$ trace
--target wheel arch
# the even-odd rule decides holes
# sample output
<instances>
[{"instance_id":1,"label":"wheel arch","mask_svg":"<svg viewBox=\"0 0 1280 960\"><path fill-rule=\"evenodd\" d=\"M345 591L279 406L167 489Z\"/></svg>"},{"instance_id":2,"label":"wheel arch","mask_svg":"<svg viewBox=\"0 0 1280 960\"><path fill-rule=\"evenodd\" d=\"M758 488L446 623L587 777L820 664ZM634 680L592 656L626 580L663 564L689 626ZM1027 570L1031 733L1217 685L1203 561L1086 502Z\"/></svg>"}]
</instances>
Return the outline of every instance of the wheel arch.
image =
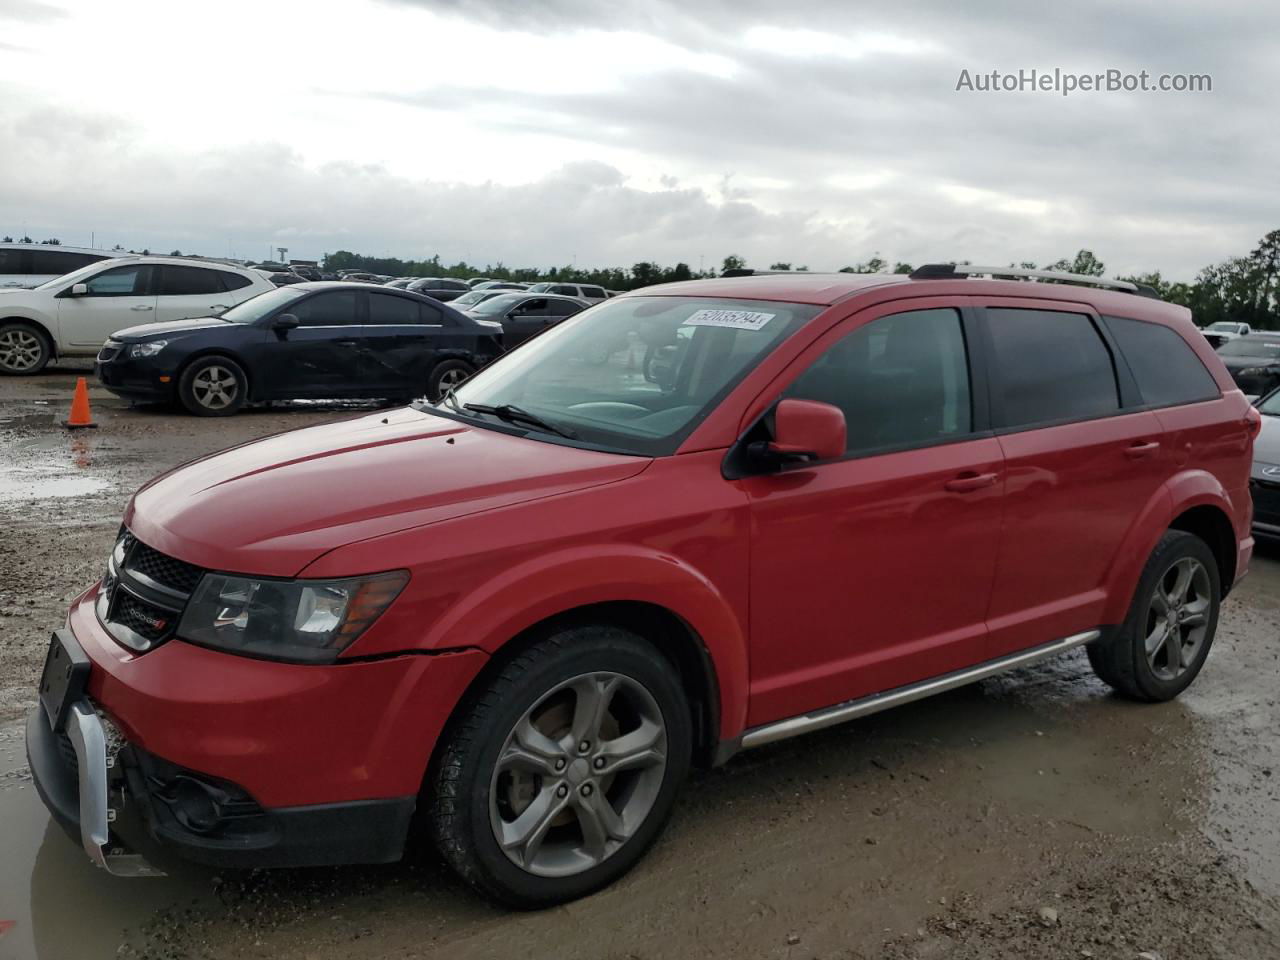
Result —
<instances>
[{"instance_id":1,"label":"wheel arch","mask_svg":"<svg viewBox=\"0 0 1280 960\"><path fill-rule=\"evenodd\" d=\"M57 339L47 323L42 320L27 316L18 315L0 316L0 326L12 323L20 323L34 328L44 336L50 347L51 354L50 359L55 361L60 357Z\"/></svg>"}]
</instances>

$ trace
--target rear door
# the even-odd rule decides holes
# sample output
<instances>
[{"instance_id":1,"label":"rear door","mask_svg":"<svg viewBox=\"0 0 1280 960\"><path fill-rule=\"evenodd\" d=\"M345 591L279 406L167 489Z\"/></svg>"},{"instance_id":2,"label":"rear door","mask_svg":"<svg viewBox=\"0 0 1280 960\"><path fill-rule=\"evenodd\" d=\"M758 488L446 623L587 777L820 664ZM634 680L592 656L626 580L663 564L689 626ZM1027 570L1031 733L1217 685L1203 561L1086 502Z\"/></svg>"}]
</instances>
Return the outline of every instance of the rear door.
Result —
<instances>
[{"instance_id":1,"label":"rear door","mask_svg":"<svg viewBox=\"0 0 1280 960\"><path fill-rule=\"evenodd\" d=\"M781 395L830 403L844 411L848 433L846 456L839 459L742 479L751 512L751 698L748 722L753 726L946 673L984 660L987 643L985 618L994 576L1005 480L1000 445L988 429L980 352L973 349L974 325L961 299L923 298L867 309L825 334L796 361Z\"/></svg>"},{"instance_id":2,"label":"rear door","mask_svg":"<svg viewBox=\"0 0 1280 960\"><path fill-rule=\"evenodd\" d=\"M168 321L207 316L216 316L235 304L236 300L228 296L221 278L224 272L203 266L162 264L155 268L159 276L157 287L156 316L157 321Z\"/></svg>"},{"instance_id":3,"label":"rear door","mask_svg":"<svg viewBox=\"0 0 1280 960\"><path fill-rule=\"evenodd\" d=\"M106 269L83 280L88 290L85 294L73 296L69 286L58 294L59 342L77 348L97 348L117 330L155 321L156 298L153 281L154 266L145 264L130 264Z\"/></svg>"},{"instance_id":4,"label":"rear door","mask_svg":"<svg viewBox=\"0 0 1280 960\"><path fill-rule=\"evenodd\" d=\"M1006 496L1000 550L988 619L992 656L1001 656L1100 626L1107 575L1126 536L1167 475L1161 425L1153 413L1142 409L1131 375L1097 314L1088 305L1014 298L976 299L990 358L992 420L1006 461Z\"/></svg>"},{"instance_id":5,"label":"rear door","mask_svg":"<svg viewBox=\"0 0 1280 960\"><path fill-rule=\"evenodd\" d=\"M422 396L426 394L428 376L435 363L444 356L460 356L471 361L467 345L474 339L455 325L440 307L408 297L399 297L389 293L369 292L368 297L368 318L365 328L365 385L376 395L401 396Z\"/></svg>"}]
</instances>

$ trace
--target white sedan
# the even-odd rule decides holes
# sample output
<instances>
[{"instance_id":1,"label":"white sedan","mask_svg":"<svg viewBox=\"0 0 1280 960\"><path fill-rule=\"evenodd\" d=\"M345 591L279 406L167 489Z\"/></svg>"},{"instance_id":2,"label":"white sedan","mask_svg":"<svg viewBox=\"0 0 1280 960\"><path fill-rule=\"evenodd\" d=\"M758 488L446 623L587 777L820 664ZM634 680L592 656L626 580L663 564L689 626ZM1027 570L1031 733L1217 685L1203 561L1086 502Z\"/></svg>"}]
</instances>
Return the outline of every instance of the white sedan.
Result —
<instances>
[{"instance_id":1,"label":"white sedan","mask_svg":"<svg viewBox=\"0 0 1280 960\"><path fill-rule=\"evenodd\" d=\"M276 288L263 272L220 262L175 257L127 256L97 262L28 290L0 290L0 375L28 375L37 373L56 357L94 357L106 339L116 330L147 323L217 315L239 303Z\"/></svg>"}]
</instances>

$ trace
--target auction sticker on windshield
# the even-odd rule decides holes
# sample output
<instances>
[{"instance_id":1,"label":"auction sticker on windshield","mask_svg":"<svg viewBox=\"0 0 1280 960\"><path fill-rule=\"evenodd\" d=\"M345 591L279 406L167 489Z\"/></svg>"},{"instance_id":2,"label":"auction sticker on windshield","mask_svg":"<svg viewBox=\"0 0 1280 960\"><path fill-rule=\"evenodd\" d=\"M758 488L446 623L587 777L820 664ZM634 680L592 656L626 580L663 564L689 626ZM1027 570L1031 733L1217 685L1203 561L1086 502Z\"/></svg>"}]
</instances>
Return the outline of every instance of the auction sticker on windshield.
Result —
<instances>
[{"instance_id":1,"label":"auction sticker on windshield","mask_svg":"<svg viewBox=\"0 0 1280 960\"><path fill-rule=\"evenodd\" d=\"M685 320L683 325L722 327L747 330L760 330L777 314L735 310L711 309L702 309L693 313Z\"/></svg>"}]
</instances>

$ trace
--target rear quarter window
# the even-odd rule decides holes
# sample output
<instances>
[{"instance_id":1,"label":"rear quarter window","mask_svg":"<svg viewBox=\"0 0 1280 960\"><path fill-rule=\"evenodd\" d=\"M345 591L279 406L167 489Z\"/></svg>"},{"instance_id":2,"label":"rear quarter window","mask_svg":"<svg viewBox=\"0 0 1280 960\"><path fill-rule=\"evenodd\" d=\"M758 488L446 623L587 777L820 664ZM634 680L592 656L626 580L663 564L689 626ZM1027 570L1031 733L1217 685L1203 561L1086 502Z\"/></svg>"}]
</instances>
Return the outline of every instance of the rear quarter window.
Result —
<instances>
[{"instance_id":1,"label":"rear quarter window","mask_svg":"<svg viewBox=\"0 0 1280 960\"><path fill-rule=\"evenodd\" d=\"M1152 406L1168 406L1206 401L1219 398L1220 392L1214 379L1194 351L1176 331L1160 324L1125 318L1106 316L1104 320L1132 373L1145 404Z\"/></svg>"}]
</instances>

